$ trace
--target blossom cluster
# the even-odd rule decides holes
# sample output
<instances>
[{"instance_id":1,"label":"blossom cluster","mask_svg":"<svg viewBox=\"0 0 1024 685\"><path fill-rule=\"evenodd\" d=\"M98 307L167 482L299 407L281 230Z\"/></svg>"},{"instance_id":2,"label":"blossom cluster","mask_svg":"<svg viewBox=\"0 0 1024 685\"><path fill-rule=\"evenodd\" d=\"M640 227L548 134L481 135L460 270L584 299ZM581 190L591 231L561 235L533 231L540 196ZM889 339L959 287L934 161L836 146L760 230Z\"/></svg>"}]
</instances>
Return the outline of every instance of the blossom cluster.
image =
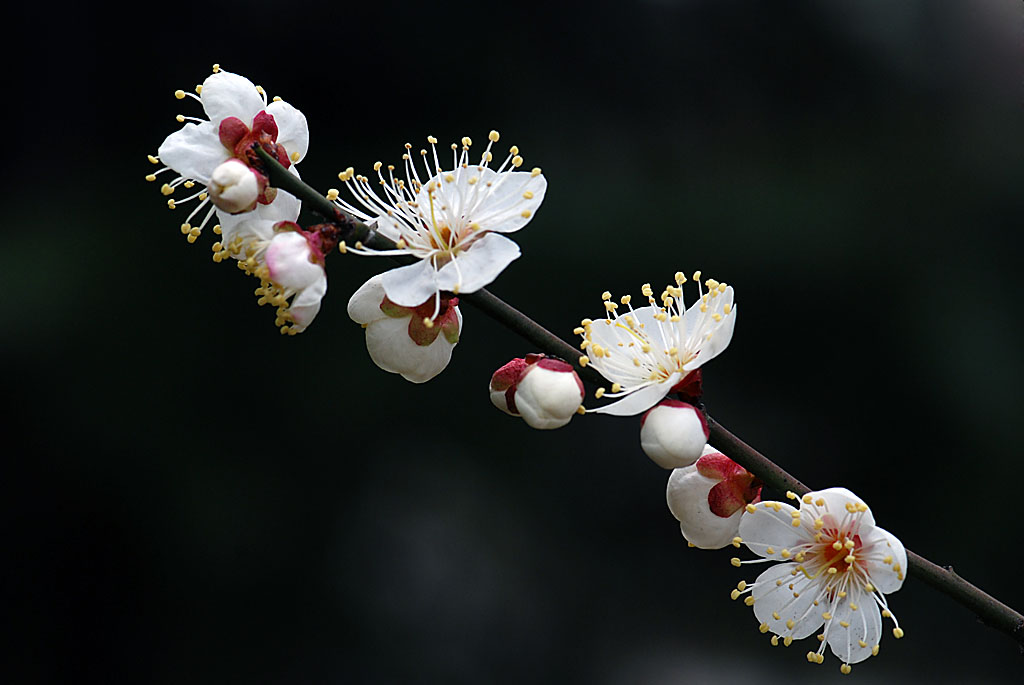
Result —
<instances>
[{"instance_id":1,"label":"blossom cluster","mask_svg":"<svg viewBox=\"0 0 1024 685\"><path fill-rule=\"evenodd\" d=\"M192 206L180 229L192 244L212 222L214 262L234 261L240 270L258 279L257 303L274 305L279 331L290 335L306 330L317 316L327 291L326 259L331 253L394 258L400 265L373 275L347 300L348 317L363 327L369 357L380 368L416 384L428 382L448 366L464 329L460 300L491 284L521 253L510 237L533 220L548 190L541 168L526 170L518 146L511 146L500 163L494 161L501 135L491 130L481 152L468 136L451 145L450 159L432 135L418 152L408 142L397 166L375 161L371 178L348 168L338 175L349 195L332 188L317 211L325 222L300 224L303 207L298 197L270 181L298 180L297 166L307 154L310 133L303 113L242 76L215 67L195 92L176 91L176 98L197 100L206 118L178 115L182 127L168 135L150 161L161 168L145 178L166 180L160 187L170 209ZM730 346L737 317L734 288L720 281L679 271L657 296L648 282L641 287L642 301L634 308L631 296L602 295L602 316L583 319L575 331L582 354L567 360L536 352L512 359L493 372L488 389L491 404L537 430L564 428L577 415L639 416L639 448L655 465L669 471L665 499L686 543L702 550L744 546L760 559L732 563L778 562L751 582L741 581L731 595L751 606L762 630L787 645L818 632L820 647L807 653L808 662L821 663L826 644L840 660L842 672L878 652L883 617L893 620L895 637L903 636L884 596L901 588L908 560L900 540L876 525L868 506L846 489L832 488L802 495L798 509L784 502L762 501L763 481L708 442L712 434L703 404L703 367ZM593 392L598 406L584 408L585 391L576 368L594 371L609 383ZM363 230L364 239L348 244L352 225ZM192 192L186 198L173 198L179 187Z\"/></svg>"}]
</instances>

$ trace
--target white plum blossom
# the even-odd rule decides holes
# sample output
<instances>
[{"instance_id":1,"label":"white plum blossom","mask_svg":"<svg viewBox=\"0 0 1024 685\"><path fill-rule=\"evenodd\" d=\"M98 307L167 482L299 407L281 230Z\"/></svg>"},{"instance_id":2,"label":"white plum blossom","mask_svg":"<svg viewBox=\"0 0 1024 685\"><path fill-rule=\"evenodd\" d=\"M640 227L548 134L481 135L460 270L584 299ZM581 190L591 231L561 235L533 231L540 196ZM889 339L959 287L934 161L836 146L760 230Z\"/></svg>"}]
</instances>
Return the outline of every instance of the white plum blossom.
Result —
<instances>
[{"instance_id":1,"label":"white plum blossom","mask_svg":"<svg viewBox=\"0 0 1024 685\"><path fill-rule=\"evenodd\" d=\"M587 412L617 415L635 415L648 409L667 395L690 383L696 372L702 365L722 352L731 341L736 315L733 288L712 279L705 281L706 292L701 288L700 271L693 274L699 293L698 298L688 309L684 302L682 285L688 280L680 271L675 274L676 286L668 286L661 295L661 305L657 304L650 285L645 283L642 290L650 305L633 310L630 296L623 296L619 302L628 309L621 315L609 292L602 294L607 316L598 320L584 319L574 332L582 336L581 348L587 353L580 359L581 364L590 364L612 384L610 393L599 387L596 396L621 399Z\"/></svg>"},{"instance_id":2,"label":"white plum blossom","mask_svg":"<svg viewBox=\"0 0 1024 685\"><path fill-rule=\"evenodd\" d=\"M433 297L415 307L398 306L387 297L382 284L382 274L370 279L353 294L348 303L349 317L364 326L368 353L376 365L386 371L400 374L405 379L415 383L422 383L430 380L446 368L461 334L462 320L457 297L442 297L436 310Z\"/></svg>"},{"instance_id":3,"label":"white plum blossom","mask_svg":"<svg viewBox=\"0 0 1024 685\"><path fill-rule=\"evenodd\" d=\"M773 645L782 637L786 645L821 631L819 649L806 653L809 662L822 664L826 644L840 660L842 673L849 673L851 665L878 653L884 617L894 621L893 635L898 639L904 635L884 596L900 589L906 576L907 556L903 545L895 536L876 525L868 506L848 489L836 487L804 494L797 509L784 502L763 502L746 506L736 539L762 559L743 562L734 557L732 565L769 561L783 562L761 573L754 583L742 583L732 592L733 599L750 592L745 602L752 607L762 632L773 632Z\"/></svg>"},{"instance_id":4,"label":"white plum blossom","mask_svg":"<svg viewBox=\"0 0 1024 685\"><path fill-rule=\"evenodd\" d=\"M219 262L229 257L237 260L240 269L259 278L262 284L256 290L259 305L272 304L277 308L276 324L282 333L295 334L304 330L316 316L328 287L323 260L332 247L330 236L319 232L302 230L295 222L300 212L300 202L288 192L280 191L274 202L268 205L260 205L252 212L222 217L221 240L213 245L213 260Z\"/></svg>"},{"instance_id":5,"label":"white plum blossom","mask_svg":"<svg viewBox=\"0 0 1024 685\"><path fill-rule=\"evenodd\" d=\"M192 98L200 102L207 119L178 115L177 120L185 124L181 129L169 135L160 146L156 156L149 155L150 162L164 166L146 177L152 182L167 171L177 174L162 184L161 193L171 196L179 186L189 190L201 186L187 198L167 200L171 210L194 199L199 201L181 225L182 232L193 243L220 205L220 218L238 210L238 203L229 200L222 203L218 199L196 226L192 224L193 218L213 201L210 190L215 170L229 160L234 159L252 168L259 185L258 203L268 204L274 200L275 189L269 187L266 177L258 171L259 161L253 147L258 145L275 156L285 167L300 162L307 152L309 135L305 115L278 97L268 104L265 91L244 77L225 71L214 65L214 73L195 89L197 94L179 90L174 95L179 99Z\"/></svg>"},{"instance_id":6,"label":"white plum blossom","mask_svg":"<svg viewBox=\"0 0 1024 685\"><path fill-rule=\"evenodd\" d=\"M373 223L377 233L396 243L394 250L375 250L358 245L347 250L361 255L399 255L416 257L416 262L384 273L382 281L384 291L393 303L412 308L432 298L437 302L441 292L471 293L491 283L520 253L517 244L502 234L516 232L530 221L544 198L547 182L538 167L528 172L516 171L524 163L517 147L511 147L509 155L496 170L491 168L493 144L499 140L499 134L493 130L478 163L469 161L471 138L463 137L461 146L452 143L453 156L447 171L441 165L434 136L428 137L430 152L420 149L423 171L418 170L409 143L403 156L404 178L396 178L395 167L374 163L375 179L355 174L351 167L340 175L353 195L353 201L335 200L341 208L368 223Z\"/></svg>"},{"instance_id":7,"label":"white plum blossom","mask_svg":"<svg viewBox=\"0 0 1024 685\"><path fill-rule=\"evenodd\" d=\"M719 549L734 543L745 508L748 504L760 501L761 482L740 466L707 444L694 464L673 470L669 478L666 494L669 509L680 524L681 533L691 546L703 549Z\"/></svg>"},{"instance_id":8,"label":"white plum blossom","mask_svg":"<svg viewBox=\"0 0 1024 685\"><path fill-rule=\"evenodd\" d=\"M642 449L649 458L663 468L672 469L689 466L701 457L707 444L709 430L703 413L688 403L676 400L664 400L646 412L642 418L640 436Z\"/></svg>"},{"instance_id":9,"label":"white plum blossom","mask_svg":"<svg viewBox=\"0 0 1024 685\"><path fill-rule=\"evenodd\" d=\"M572 366L561 360L547 357L542 354L531 354L523 358L515 358L493 373L489 388L491 402L499 409L513 416L521 416L530 427L542 430L556 429L568 424L574 415L579 413L584 394L582 383Z\"/></svg>"}]
</instances>

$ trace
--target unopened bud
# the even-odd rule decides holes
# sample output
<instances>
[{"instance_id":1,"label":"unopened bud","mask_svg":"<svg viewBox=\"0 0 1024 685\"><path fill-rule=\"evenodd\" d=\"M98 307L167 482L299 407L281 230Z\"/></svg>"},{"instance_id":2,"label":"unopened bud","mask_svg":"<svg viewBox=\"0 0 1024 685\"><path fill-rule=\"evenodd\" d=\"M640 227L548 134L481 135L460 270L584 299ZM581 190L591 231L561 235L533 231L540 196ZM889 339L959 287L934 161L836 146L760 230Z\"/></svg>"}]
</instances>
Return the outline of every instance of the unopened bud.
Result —
<instances>
[{"instance_id":1,"label":"unopened bud","mask_svg":"<svg viewBox=\"0 0 1024 685\"><path fill-rule=\"evenodd\" d=\"M691 545L704 549L720 549L734 543L736 539L746 500L739 500L737 509L732 510L733 502L721 502L723 497L728 498L737 490L731 483L725 483L718 473L701 468L705 459L711 460L713 466L720 466L719 461L730 461L708 445L704 450L705 456L692 465L672 470L667 487L667 504L674 517L679 521L682 535ZM756 495L752 500L757 501Z\"/></svg>"},{"instance_id":2,"label":"unopened bud","mask_svg":"<svg viewBox=\"0 0 1024 685\"><path fill-rule=\"evenodd\" d=\"M265 258L270 280L288 290L298 291L307 288L323 276L324 270L322 266L311 259L313 253L306 235L298 230L283 230L276 234L267 248ZM298 227L290 222L280 222L277 227L283 224Z\"/></svg>"},{"instance_id":3,"label":"unopened bud","mask_svg":"<svg viewBox=\"0 0 1024 685\"><path fill-rule=\"evenodd\" d=\"M661 467L668 469L686 467L696 462L701 456L709 435L708 427L702 413L690 404L674 400L665 400L645 413L642 419L640 436L642 448L645 454Z\"/></svg>"},{"instance_id":4,"label":"unopened bud","mask_svg":"<svg viewBox=\"0 0 1024 685\"><path fill-rule=\"evenodd\" d=\"M567 424L578 411L584 396L583 385L572 366L562 361L537 354L528 356L524 359L514 359L496 371L491 380L490 395L492 403L506 413L521 416L527 424L534 428L543 430L559 428Z\"/></svg>"},{"instance_id":5,"label":"unopened bud","mask_svg":"<svg viewBox=\"0 0 1024 685\"><path fill-rule=\"evenodd\" d=\"M253 210L256 206L260 193L260 184L256 173L244 163L236 159L230 159L215 168L211 175L209 187L210 198L213 204L219 209L230 214L236 214Z\"/></svg>"}]
</instances>

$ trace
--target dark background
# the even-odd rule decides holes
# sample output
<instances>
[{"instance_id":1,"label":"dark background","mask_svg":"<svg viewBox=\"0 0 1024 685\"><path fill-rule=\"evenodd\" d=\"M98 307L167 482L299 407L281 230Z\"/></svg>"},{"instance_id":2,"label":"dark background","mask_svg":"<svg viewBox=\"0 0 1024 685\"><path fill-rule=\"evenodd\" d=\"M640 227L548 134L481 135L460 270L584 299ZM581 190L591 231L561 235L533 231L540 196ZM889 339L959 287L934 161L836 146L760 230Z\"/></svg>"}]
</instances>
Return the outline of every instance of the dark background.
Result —
<instances>
[{"instance_id":1,"label":"dark background","mask_svg":"<svg viewBox=\"0 0 1024 685\"><path fill-rule=\"evenodd\" d=\"M837 659L812 667L803 655L817 643L771 648L748 608L727 598L742 573L720 552L688 550L664 502L665 473L642 455L634 418L584 417L557 432L538 432L493 410L485 393L490 372L530 347L468 306L462 340L446 373L420 387L376 369L344 307L349 294L386 262L339 255L329 260L330 289L317 322L301 337L281 338L241 272L210 260L211 235L187 245L156 187L145 183L146 158L197 104L171 97L205 78L214 62L248 76L307 113L312 135L303 177L325 191L344 167L399 160L403 143L502 132L550 181L544 206L516 238L524 252L491 289L567 338L580 318L601 314L600 292L629 293L695 269L735 285L742 311L731 348L706 368L706 400L713 416L813 487L848 486L870 504L878 521L915 549L1022 609L1020 536L1021 238L1024 124L1021 108L1024 13L1021 2L666 0L618 4L444 3L217 3L14 9L8 18L4 192L2 356L7 394L2 503L3 680L14 683L687 682L840 678ZM880 657L853 668L862 681L1016 681L1024 664L1012 640L976 622L969 612L913 578L890 600L908 637L884 636Z\"/></svg>"}]
</instances>

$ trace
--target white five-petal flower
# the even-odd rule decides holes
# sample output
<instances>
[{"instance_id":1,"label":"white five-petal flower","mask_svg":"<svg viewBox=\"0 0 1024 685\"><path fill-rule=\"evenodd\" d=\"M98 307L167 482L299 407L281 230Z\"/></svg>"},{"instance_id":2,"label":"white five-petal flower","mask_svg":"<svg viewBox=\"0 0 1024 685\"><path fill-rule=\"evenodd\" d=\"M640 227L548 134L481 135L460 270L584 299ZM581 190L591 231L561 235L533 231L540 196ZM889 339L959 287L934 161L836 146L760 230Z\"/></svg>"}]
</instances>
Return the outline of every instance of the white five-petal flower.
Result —
<instances>
[{"instance_id":1,"label":"white five-petal flower","mask_svg":"<svg viewBox=\"0 0 1024 685\"><path fill-rule=\"evenodd\" d=\"M449 170L442 170L434 137L427 137L432 151L420 150L425 175L418 172L410 143L403 157L405 179L395 177L395 167L374 163L377 180L355 174L351 168L340 174L353 195L353 202L335 200L341 208L368 223L374 223L376 232L396 243L395 250L377 250L348 246L348 252L367 255L411 255L419 261L384 273L381 283L389 299L400 306L414 307L434 297L436 302L440 292L471 293L490 284L520 253L517 244L502 234L516 232L528 223L542 202L546 189L546 180L538 167L529 172L517 171L523 161L516 146L496 171L490 167L493 144L499 140L499 132L491 131L488 144L478 163L469 162L470 138L462 138L462 145L452 144L453 159ZM382 195L377 193L373 185L380 185Z\"/></svg>"},{"instance_id":2,"label":"white five-petal flower","mask_svg":"<svg viewBox=\"0 0 1024 685\"><path fill-rule=\"evenodd\" d=\"M288 192L279 191L277 198L270 205L260 205L250 213L222 216L222 241L213 244L213 260L219 262L230 256L238 261L238 268L261 279L261 286L255 290L260 305L271 304L277 307L276 323L282 333L295 334L304 330L316 316L327 289L323 237L317 233L304 231L295 223L300 211L300 202Z\"/></svg>"},{"instance_id":3,"label":"white five-petal flower","mask_svg":"<svg viewBox=\"0 0 1024 685\"><path fill-rule=\"evenodd\" d=\"M892 633L899 639L904 633L889 609L885 595L901 588L907 566L907 554L899 539L876 525L867 505L846 488L831 488L803 495L798 509L780 501L748 504L740 522L737 543L741 542L762 559L743 562L734 557L733 565L763 561L783 561L760 574L754 583L741 582L732 595L734 599L749 592L745 602L752 606L762 632L773 632L773 645L781 636L786 645L815 633L822 628L820 648L807 654L808 661L821 664L826 643L842 662L841 670L848 674L851 665L878 653L883 618L891 618L895 626Z\"/></svg>"},{"instance_id":4,"label":"white five-petal flower","mask_svg":"<svg viewBox=\"0 0 1024 685\"><path fill-rule=\"evenodd\" d=\"M600 387L596 396L621 399L587 412L617 415L635 415L648 409L686 381L688 375L722 352L731 341L736 315L733 288L712 279L705 281L706 292L701 288L699 271L692 275L698 286L699 298L687 309L681 288L687 279L681 272L675 274L676 286L668 286L662 294L659 307L649 284L643 286L642 291L650 305L633 310L630 296L623 296L620 301L628 310L621 314L610 293L603 293L606 317L598 320L584 319L574 332L583 337L581 347L586 353L579 361L584 365L589 364L612 383L611 393Z\"/></svg>"},{"instance_id":5,"label":"white five-petal flower","mask_svg":"<svg viewBox=\"0 0 1024 685\"><path fill-rule=\"evenodd\" d=\"M217 168L231 158L247 162L243 150L250 143L274 144L279 148L284 162L298 163L307 153L309 134L305 116L291 105L277 98L268 104L265 91L242 76L221 70L215 65L213 74L195 89L199 95L179 90L174 95L179 99L190 97L200 102L208 119L177 115L177 121L185 123L184 127L168 136L161 145L156 156L149 156L151 163L164 165L161 169L147 176L147 180L154 181L168 170L176 175L162 185L161 192L168 197L180 186L190 190L199 185L199 189L186 198L167 200L171 209L193 200L199 200L180 228L192 243L213 216L215 208L211 206L198 224L193 226L192 221L211 201L208 187ZM270 203L273 199L273 191L261 193L260 203ZM227 212L218 212L220 220L228 216Z\"/></svg>"}]
</instances>

